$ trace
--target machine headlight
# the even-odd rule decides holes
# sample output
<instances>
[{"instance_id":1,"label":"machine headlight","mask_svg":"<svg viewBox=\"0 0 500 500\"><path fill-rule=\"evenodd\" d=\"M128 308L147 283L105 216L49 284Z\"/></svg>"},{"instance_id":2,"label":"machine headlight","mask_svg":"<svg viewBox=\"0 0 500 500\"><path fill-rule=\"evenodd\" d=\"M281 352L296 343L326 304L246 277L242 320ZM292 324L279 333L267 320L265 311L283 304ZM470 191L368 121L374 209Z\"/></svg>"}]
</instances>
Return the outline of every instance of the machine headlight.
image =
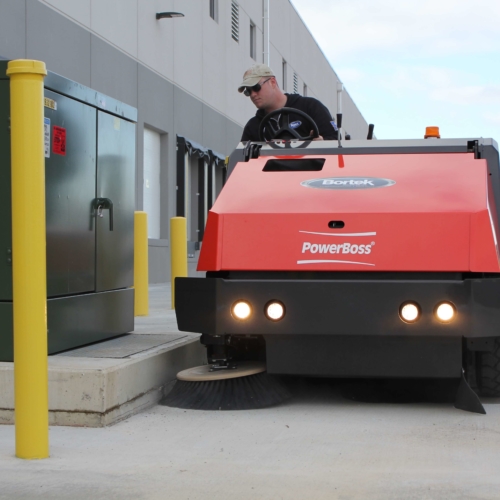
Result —
<instances>
[{"instance_id":1,"label":"machine headlight","mask_svg":"<svg viewBox=\"0 0 500 500\"><path fill-rule=\"evenodd\" d=\"M279 321L284 317L285 313L285 305L278 301L274 300L267 303L265 307L265 314L268 319L272 321Z\"/></svg>"},{"instance_id":2,"label":"machine headlight","mask_svg":"<svg viewBox=\"0 0 500 500\"><path fill-rule=\"evenodd\" d=\"M247 301L239 300L233 304L232 309L231 307L231 312L234 317L239 320L245 320L249 318L252 312L251 306Z\"/></svg>"},{"instance_id":3,"label":"machine headlight","mask_svg":"<svg viewBox=\"0 0 500 500\"><path fill-rule=\"evenodd\" d=\"M400 306L399 313L402 320L407 323L414 323L420 318L421 314L421 310L419 305L415 302L405 302Z\"/></svg>"},{"instance_id":4,"label":"machine headlight","mask_svg":"<svg viewBox=\"0 0 500 500\"><path fill-rule=\"evenodd\" d=\"M442 322L448 322L452 321L455 316L456 312L455 306L449 302L443 302L438 304L435 310L435 314L438 320Z\"/></svg>"}]
</instances>

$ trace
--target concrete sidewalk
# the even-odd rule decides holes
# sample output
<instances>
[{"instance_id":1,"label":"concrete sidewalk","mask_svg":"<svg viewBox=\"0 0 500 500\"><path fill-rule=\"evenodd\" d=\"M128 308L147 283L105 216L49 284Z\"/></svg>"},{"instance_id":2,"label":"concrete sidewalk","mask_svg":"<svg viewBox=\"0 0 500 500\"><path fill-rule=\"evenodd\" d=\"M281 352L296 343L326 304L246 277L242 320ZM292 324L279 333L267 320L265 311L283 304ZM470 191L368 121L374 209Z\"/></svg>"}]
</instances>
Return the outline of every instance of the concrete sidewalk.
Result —
<instances>
[{"instance_id":1,"label":"concrete sidewalk","mask_svg":"<svg viewBox=\"0 0 500 500\"><path fill-rule=\"evenodd\" d=\"M131 334L50 356L48 361L49 371L49 421L51 425L100 426L109 425L128 417L157 403L175 380L176 375L180 370L206 363L206 352L199 342L199 334L179 332L170 299L170 284L150 285L150 316L135 318L135 329ZM14 394L13 363L0 362L0 424L12 424L14 420Z\"/></svg>"},{"instance_id":2,"label":"concrete sidewalk","mask_svg":"<svg viewBox=\"0 0 500 500\"><path fill-rule=\"evenodd\" d=\"M458 411L449 404L368 404L344 400L334 384L311 384L295 398L279 407L241 412L215 412L191 411L156 406L108 428L53 427L50 431L51 458L38 461L25 461L14 458L14 426L0 426L0 499L93 499L200 499L214 498L218 500L277 499L442 500L498 500L500 489L500 404L486 404L487 416Z\"/></svg>"}]
</instances>

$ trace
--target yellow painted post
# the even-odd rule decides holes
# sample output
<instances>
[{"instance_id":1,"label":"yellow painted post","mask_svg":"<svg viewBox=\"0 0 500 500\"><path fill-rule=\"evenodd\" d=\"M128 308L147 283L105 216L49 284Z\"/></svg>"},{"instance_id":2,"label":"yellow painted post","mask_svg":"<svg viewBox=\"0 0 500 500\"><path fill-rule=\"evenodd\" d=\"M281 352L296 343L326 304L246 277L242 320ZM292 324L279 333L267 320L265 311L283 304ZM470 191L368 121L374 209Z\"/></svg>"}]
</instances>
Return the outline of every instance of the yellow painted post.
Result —
<instances>
[{"instance_id":1,"label":"yellow painted post","mask_svg":"<svg viewBox=\"0 0 500 500\"><path fill-rule=\"evenodd\" d=\"M173 217L170 221L170 236L171 258L171 305L172 309L175 309L175 277L185 277L188 275L187 254L187 225L185 217Z\"/></svg>"},{"instance_id":2,"label":"yellow painted post","mask_svg":"<svg viewBox=\"0 0 500 500\"><path fill-rule=\"evenodd\" d=\"M134 276L135 316L147 316L149 313L148 282L148 238L147 213L143 211L136 211L134 217Z\"/></svg>"},{"instance_id":3,"label":"yellow painted post","mask_svg":"<svg viewBox=\"0 0 500 500\"><path fill-rule=\"evenodd\" d=\"M46 236L45 213L45 184L43 83L46 72L45 62L31 60L15 60L8 63L7 74L10 78L12 204L13 288L14 350L15 413L16 457L30 459L45 458L49 456L48 408L48 369L46 297Z\"/></svg>"}]
</instances>

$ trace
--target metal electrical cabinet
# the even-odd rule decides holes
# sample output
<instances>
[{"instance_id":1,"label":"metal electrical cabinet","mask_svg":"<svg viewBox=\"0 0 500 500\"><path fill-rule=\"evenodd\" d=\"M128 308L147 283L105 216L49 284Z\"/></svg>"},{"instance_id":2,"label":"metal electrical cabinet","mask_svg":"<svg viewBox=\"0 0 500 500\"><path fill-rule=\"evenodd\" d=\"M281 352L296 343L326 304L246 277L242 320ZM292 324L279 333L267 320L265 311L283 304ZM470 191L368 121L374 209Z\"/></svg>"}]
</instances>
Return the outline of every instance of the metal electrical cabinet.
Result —
<instances>
[{"instance_id":1,"label":"metal electrical cabinet","mask_svg":"<svg viewBox=\"0 0 500 500\"><path fill-rule=\"evenodd\" d=\"M137 119L136 109L53 73L49 73L44 82L45 114L46 229L47 233L47 290L48 350L50 354L113 337L134 330L133 259L133 241L135 198L135 123ZM0 361L12 361L13 357L10 152L9 115L9 80L6 76L7 61L0 61L0 348Z\"/></svg>"}]
</instances>

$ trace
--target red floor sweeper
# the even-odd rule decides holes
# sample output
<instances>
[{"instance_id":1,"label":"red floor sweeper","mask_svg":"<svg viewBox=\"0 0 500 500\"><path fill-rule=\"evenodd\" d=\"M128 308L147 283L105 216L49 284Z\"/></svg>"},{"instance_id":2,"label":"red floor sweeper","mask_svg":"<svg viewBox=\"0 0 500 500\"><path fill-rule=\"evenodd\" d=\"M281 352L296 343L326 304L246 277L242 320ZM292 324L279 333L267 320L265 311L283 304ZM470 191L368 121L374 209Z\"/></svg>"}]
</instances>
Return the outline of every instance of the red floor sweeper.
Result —
<instances>
[{"instance_id":1,"label":"red floor sweeper","mask_svg":"<svg viewBox=\"0 0 500 500\"><path fill-rule=\"evenodd\" d=\"M309 137L296 137L289 125L294 111L283 111L284 119L274 141L240 144L229 159L227 180L208 217L198 265L206 278L176 278L175 304L179 330L201 333L201 342L207 347L208 365L178 378L186 384L198 384L195 399L206 393L209 383L254 376L259 373L339 378L461 379L455 405L466 410L485 412L476 394L500 397L500 267L499 238L500 176L498 146L493 139L352 140L314 141Z\"/></svg>"}]
</instances>

